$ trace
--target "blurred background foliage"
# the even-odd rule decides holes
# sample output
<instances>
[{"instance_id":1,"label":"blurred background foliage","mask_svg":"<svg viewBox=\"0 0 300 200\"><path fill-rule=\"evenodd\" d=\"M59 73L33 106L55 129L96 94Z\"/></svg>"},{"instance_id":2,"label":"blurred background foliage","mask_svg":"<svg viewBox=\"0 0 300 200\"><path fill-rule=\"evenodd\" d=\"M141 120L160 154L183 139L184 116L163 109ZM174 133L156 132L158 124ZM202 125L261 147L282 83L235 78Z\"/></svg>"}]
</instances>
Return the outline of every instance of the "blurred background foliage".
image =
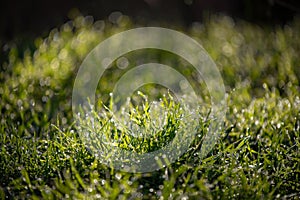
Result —
<instances>
[{"instance_id":1,"label":"blurred background foliage","mask_svg":"<svg viewBox=\"0 0 300 200\"><path fill-rule=\"evenodd\" d=\"M221 13L236 19L241 19L246 21L264 26L282 25L293 20L294 16L299 15L300 11L300 3L296 0L215 0L211 1L195 0L135 0L123 1L113 0L109 1L99 0L77 1L67 0L62 2L57 0L47 1L30 0L25 2L16 0L8 1L0 1L0 43L1 49L0 62L6 60L10 47L11 42L18 45L18 49L23 50L30 48L32 52L35 48L33 40L37 37L46 37L53 28L59 27L70 19L74 19L77 15L93 16L95 20L100 20L108 18L113 21L121 14L129 16L134 24L150 25L191 27L194 22L202 21L217 13Z\"/></svg>"}]
</instances>

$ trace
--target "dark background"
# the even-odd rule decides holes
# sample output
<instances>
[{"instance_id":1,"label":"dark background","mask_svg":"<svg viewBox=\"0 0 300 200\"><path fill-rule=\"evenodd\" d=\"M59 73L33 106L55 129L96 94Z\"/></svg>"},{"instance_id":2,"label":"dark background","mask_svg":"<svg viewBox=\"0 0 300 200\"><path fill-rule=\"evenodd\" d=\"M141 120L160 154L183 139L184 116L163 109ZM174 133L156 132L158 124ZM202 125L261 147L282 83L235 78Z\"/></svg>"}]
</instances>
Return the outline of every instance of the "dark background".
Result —
<instances>
[{"instance_id":1,"label":"dark background","mask_svg":"<svg viewBox=\"0 0 300 200\"><path fill-rule=\"evenodd\" d=\"M235 18L243 19L248 21L262 25L282 25L293 19L294 15L299 15L300 11L300 0L129 0L125 1L121 0L91 0L87 1L79 0L53 0L49 1L35 0L20 1L14 0L0 1L0 41L2 52L5 44L12 41L25 40L29 40L39 36L45 37L51 29L59 26L70 19L70 11L76 9L84 16L89 15L93 16L95 20L100 19L106 19L112 12L117 11L129 16L135 22L146 24L152 22L157 22L170 23L176 25L188 26L195 21L201 21L206 13L223 13Z\"/></svg>"}]
</instances>

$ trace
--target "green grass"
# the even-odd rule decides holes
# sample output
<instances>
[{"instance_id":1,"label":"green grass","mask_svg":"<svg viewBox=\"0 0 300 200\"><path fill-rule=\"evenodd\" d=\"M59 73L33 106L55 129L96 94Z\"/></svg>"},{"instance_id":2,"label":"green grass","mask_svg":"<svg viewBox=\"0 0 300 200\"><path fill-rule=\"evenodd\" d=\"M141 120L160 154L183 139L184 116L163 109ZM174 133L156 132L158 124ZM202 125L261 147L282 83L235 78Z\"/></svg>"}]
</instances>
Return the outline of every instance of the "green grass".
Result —
<instances>
[{"instance_id":1,"label":"green grass","mask_svg":"<svg viewBox=\"0 0 300 200\"><path fill-rule=\"evenodd\" d=\"M211 152L203 159L198 158L203 136L207 133L210 121L206 118L208 110L201 110L197 136L187 152L174 163L159 170L149 173L137 174L122 172L108 167L97 160L81 139L79 133L84 127L90 128L88 119L79 126L73 121L71 105L72 88L78 68L89 51L101 41L113 34L134 27L128 18L124 17L116 24L100 21L94 22L89 18L79 17L57 29L52 30L47 38L37 38L34 42L37 50L21 52L17 47L12 48L7 62L1 66L0 81L0 106L1 112L0 133L0 194L1 198L59 199L63 198L80 199L186 199L284 199L300 197L300 59L300 20L295 19L290 25L274 28L264 28L241 21L236 22L225 16L215 16L201 24L196 24L185 32L200 42L216 63L222 75L228 95L227 103L228 107L221 138ZM161 106L168 114L166 118L152 111L142 95L135 95L127 111L131 116L123 119L137 127L142 127L155 137L145 140L130 137L126 129L119 128L111 118L113 114L110 109L109 93L112 89L112 82L116 82L124 72L114 63L99 83L97 94L102 95L103 103L99 102L98 112L94 114L98 119L96 129L117 141L119 147L142 153L157 150L173 139L178 127L186 124L180 113L179 104L170 97L163 97L168 91L164 88L155 88L149 84L140 90L149 97L162 98ZM191 79L195 79L195 73L186 62L169 53L153 50L152 52L140 51L126 55L130 63L129 68L154 60L174 67ZM165 122L161 131L154 132L153 120ZM204 83L201 87L203 99L209 99Z\"/></svg>"}]
</instances>

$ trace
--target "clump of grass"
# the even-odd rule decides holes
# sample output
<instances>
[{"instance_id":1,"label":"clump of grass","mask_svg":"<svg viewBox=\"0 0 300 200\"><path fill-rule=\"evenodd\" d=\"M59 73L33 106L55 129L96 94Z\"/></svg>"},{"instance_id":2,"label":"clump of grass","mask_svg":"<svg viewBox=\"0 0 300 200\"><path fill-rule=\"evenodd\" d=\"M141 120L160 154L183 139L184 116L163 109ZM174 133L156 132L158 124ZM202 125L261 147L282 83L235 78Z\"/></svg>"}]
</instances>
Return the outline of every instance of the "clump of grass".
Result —
<instances>
[{"instance_id":1,"label":"clump of grass","mask_svg":"<svg viewBox=\"0 0 300 200\"><path fill-rule=\"evenodd\" d=\"M209 125L207 113L200 112L200 105L194 108L186 104L186 96L176 102L170 93L162 98L158 101L149 102L147 96L138 91L138 96L142 98L141 105L134 106L131 102L129 98L126 104L122 106L120 111L112 111L113 105L112 100L109 108L102 104L102 108L99 113L94 109L78 113L76 128L82 139L91 152L95 154L101 161L109 166L111 165L119 169L127 171L147 172L151 169L155 170L174 161L187 150L192 142L194 137L199 138L194 141L195 145L200 145L200 139L204 134L203 128L205 124ZM136 167L135 165L139 165L138 169L128 169ZM201 109L202 110L209 110L209 108ZM152 164L153 168L149 168Z\"/></svg>"},{"instance_id":2,"label":"clump of grass","mask_svg":"<svg viewBox=\"0 0 300 200\"><path fill-rule=\"evenodd\" d=\"M197 136L188 149L176 162L150 173L130 173L117 170L100 162L82 140L78 127L72 115L70 100L73 82L78 68L82 60L93 47L111 34L134 27L124 15L117 25L102 21L94 22L89 18L79 17L52 31L46 39L38 38L35 42L36 48L35 52L25 51L21 58L19 48L12 48L9 57L9 62L2 65L0 75L0 107L1 111L0 132L0 172L1 176L0 191L1 198L66 199L70 198L129 199L173 199L182 198L225 199L229 198L260 199L275 199L298 198L300 194L299 186L300 158L300 103L299 90L300 70L299 66L300 26L298 19L288 25L272 29L259 27L245 22L235 22L227 16L217 16L202 24L196 24L186 32L199 41L217 63L228 91L228 110L221 139L209 154L202 160L199 155L202 138L208 132L209 124L203 111L203 120L199 116ZM164 118L151 109L151 103L143 100L139 107L130 106L125 110L128 115L122 119L137 130L147 130L150 134L154 125L161 120L162 129L144 141L130 135L126 129L111 120L115 113L109 108L95 114L99 128L105 127L102 132L118 142L118 147L141 153L156 150L175 138L175 131L186 124L177 103L169 100L161 102L167 114ZM170 64L189 77L194 78L194 73L187 63L180 59L176 61L173 55L163 52L152 52L151 56L144 52L128 55L130 63L129 68L137 64L131 60L142 58L143 63L154 59L161 63ZM124 72L116 67L114 63L100 82L101 86L97 89L98 94L105 94L109 97L110 83L119 78ZM104 97L103 107L109 107L109 98ZM154 94L160 95L160 91L156 90ZM204 99L210 97L204 92Z\"/></svg>"}]
</instances>

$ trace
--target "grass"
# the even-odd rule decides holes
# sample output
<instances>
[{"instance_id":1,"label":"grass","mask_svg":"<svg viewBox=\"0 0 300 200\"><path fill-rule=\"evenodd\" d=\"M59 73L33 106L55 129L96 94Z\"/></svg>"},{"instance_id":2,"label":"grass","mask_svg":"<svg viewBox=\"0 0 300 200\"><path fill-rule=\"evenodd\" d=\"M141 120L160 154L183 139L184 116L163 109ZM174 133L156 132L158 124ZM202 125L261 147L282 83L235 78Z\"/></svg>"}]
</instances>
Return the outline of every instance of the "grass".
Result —
<instances>
[{"instance_id":1,"label":"grass","mask_svg":"<svg viewBox=\"0 0 300 200\"><path fill-rule=\"evenodd\" d=\"M287 26L273 28L261 27L241 21L235 21L225 16L215 16L201 24L197 22L185 32L200 42L216 63L222 75L228 95L227 101L228 107L221 138L213 149L204 159L200 159L199 152L203 136L207 133L210 121L206 118L207 110L200 111L197 136L185 154L172 164L150 173L125 173L100 163L82 141L80 135L80 130L91 127L87 118L79 127L73 120L71 106L71 96L73 83L79 66L89 51L101 41L113 34L134 27L125 15L115 24L104 21L93 22L91 18L79 17L50 32L48 38L37 38L34 42L36 51L21 51L12 45L7 62L2 64L0 76L0 107L1 111L0 132L0 172L1 176L0 191L1 198L60 199L220 199L296 199L300 197L300 92L299 84L300 76L300 20L296 19ZM98 120L96 130L119 142L119 147L142 153L159 149L174 138L177 128L186 124L180 113L179 104L167 95L166 88L155 88L150 85L141 88L142 94L134 96L126 111L130 115L123 121L138 128L143 127L146 132L156 136L144 141L131 136L126 129L119 128L115 122L110 120L112 116L109 93L112 89L112 82L116 82L125 72L114 63L99 82L97 94L101 94L103 102L99 102L98 112L94 113ZM194 72L186 62L167 52L151 50L150 52L140 51L126 55L129 61L128 70L140 63L152 61L168 64L192 79L196 78ZM146 96L161 98L160 106L169 114L164 118L151 109ZM161 131L155 132L153 120L161 121L163 125ZM204 84L197 87L203 88L201 95L205 99L209 98Z\"/></svg>"}]
</instances>

